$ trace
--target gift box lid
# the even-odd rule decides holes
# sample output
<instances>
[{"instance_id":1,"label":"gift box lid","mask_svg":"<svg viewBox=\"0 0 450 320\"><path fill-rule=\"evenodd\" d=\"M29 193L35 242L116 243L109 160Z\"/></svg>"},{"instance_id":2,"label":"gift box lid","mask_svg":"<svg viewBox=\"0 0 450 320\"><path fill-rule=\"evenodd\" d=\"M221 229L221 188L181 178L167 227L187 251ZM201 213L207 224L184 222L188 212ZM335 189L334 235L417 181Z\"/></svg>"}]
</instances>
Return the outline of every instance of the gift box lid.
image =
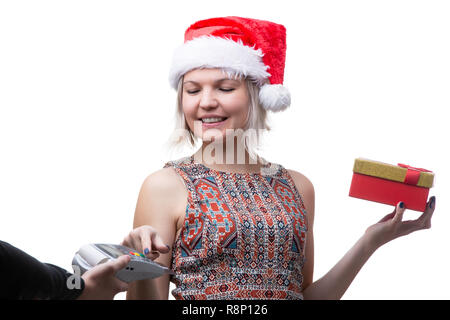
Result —
<instances>
[{"instance_id":1,"label":"gift box lid","mask_svg":"<svg viewBox=\"0 0 450 320\"><path fill-rule=\"evenodd\" d=\"M420 168L416 168L402 164L394 165L363 158L356 158L354 165L353 172L390 180L414 185L427 188L431 188L433 185L434 177L434 173L428 170Z\"/></svg>"}]
</instances>

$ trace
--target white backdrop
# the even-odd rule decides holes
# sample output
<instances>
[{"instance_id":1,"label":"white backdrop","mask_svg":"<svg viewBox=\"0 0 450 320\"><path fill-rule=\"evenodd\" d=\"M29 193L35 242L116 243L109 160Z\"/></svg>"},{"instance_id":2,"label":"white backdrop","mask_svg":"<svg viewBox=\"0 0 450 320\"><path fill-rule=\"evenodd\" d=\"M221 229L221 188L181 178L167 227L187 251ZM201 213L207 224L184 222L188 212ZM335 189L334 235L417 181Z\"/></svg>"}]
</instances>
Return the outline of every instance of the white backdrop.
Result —
<instances>
[{"instance_id":1,"label":"white backdrop","mask_svg":"<svg viewBox=\"0 0 450 320\"><path fill-rule=\"evenodd\" d=\"M448 150L450 93L450 19L450 4L446 1L225 1L24 1L0 1L0 239L11 243L39 259L71 270L71 259L80 245L91 242L119 243L131 229L138 192L146 176L162 167L166 161L192 154L192 149L180 154L169 154L163 146L174 127L175 93L168 85L168 72L173 49L182 43L184 31L191 23L204 18L233 15L269 20L284 24L287 29L287 52L285 83L292 93L292 107L285 112L271 115L272 132L265 139L263 157L303 173L314 183L316 195L315 246L315 279L320 278L343 256L370 225L392 211L392 207L348 197L354 159L359 156L394 164L400 162L433 170L436 174L435 186L429 194L438 197L431 230L420 231L390 243L378 250L362 269L346 293L343 299L448 299L450 260L448 250L450 159ZM420 213L407 210L406 219L416 218Z\"/></svg>"}]
</instances>

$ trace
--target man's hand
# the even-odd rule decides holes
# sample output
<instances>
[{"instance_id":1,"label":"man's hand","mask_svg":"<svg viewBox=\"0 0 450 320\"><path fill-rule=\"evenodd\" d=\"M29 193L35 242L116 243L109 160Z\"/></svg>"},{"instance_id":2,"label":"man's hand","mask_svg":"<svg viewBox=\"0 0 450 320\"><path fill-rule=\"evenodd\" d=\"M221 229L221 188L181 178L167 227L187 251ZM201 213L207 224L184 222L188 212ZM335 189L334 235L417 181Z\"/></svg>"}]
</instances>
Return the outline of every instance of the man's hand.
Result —
<instances>
[{"instance_id":1,"label":"man's hand","mask_svg":"<svg viewBox=\"0 0 450 320\"><path fill-rule=\"evenodd\" d=\"M85 288L82 294L77 298L80 300L112 300L117 293L128 290L128 284L115 277L115 274L126 266L130 262L131 257L127 255L124 255L115 260L111 260L105 263L96 266L90 270L84 273L82 277L85 283Z\"/></svg>"}]
</instances>

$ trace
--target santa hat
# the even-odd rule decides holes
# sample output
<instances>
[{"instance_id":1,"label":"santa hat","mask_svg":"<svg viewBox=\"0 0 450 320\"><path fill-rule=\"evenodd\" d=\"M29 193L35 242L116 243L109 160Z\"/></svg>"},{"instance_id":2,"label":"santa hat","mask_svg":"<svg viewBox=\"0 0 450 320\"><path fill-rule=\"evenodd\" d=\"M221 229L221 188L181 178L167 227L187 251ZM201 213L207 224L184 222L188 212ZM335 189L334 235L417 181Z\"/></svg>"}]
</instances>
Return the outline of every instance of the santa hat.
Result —
<instances>
[{"instance_id":1,"label":"santa hat","mask_svg":"<svg viewBox=\"0 0 450 320\"><path fill-rule=\"evenodd\" d=\"M189 71L198 68L220 68L231 71L243 76L252 78L260 88L259 96L262 107L273 112L284 110L290 105L290 93L283 85L286 48L286 31L285 26L268 21L231 16L229 17L215 18L198 21L190 26L185 33L184 44L175 50L169 77L171 86L176 89L180 78Z\"/></svg>"}]
</instances>

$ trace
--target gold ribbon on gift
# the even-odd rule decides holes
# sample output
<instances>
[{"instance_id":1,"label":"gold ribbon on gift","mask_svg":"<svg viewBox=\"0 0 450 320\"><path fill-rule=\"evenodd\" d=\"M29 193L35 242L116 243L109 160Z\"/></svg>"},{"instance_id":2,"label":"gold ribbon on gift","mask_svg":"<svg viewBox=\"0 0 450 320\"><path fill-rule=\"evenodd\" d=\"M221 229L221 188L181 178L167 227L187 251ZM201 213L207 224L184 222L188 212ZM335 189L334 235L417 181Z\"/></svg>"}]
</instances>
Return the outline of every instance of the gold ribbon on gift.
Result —
<instances>
[{"instance_id":1,"label":"gold ribbon on gift","mask_svg":"<svg viewBox=\"0 0 450 320\"><path fill-rule=\"evenodd\" d=\"M408 170L419 169L407 166L403 166L393 165L377 161L361 158L356 158L355 161L353 171L357 173L363 174L390 180L404 183L408 183L410 179L409 180ZM416 186L429 188L433 187L434 173L421 168L419 177Z\"/></svg>"}]
</instances>

